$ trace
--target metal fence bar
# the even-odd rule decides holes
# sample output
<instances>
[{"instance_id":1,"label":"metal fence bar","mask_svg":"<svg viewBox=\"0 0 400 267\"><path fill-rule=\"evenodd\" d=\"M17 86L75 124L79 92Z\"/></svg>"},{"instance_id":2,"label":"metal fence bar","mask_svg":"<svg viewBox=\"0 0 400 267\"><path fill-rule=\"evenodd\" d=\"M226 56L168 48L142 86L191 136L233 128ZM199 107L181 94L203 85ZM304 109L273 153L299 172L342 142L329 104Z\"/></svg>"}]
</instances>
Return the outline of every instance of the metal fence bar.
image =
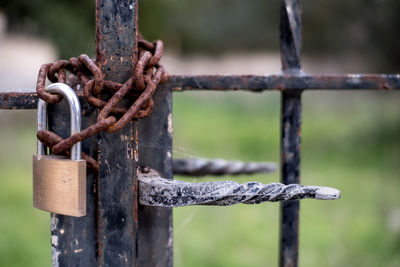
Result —
<instances>
[{"instance_id":1,"label":"metal fence bar","mask_svg":"<svg viewBox=\"0 0 400 267\"><path fill-rule=\"evenodd\" d=\"M259 182L248 182L240 184L234 181L218 181L198 183L194 183L185 181L164 179L155 171L148 168L145 172L139 173L139 197L141 205L163 207L178 207L196 205L206 205L227 206L239 204L259 204L263 202L273 202L309 198L323 200L332 200L340 198L341 192L334 188L319 186L307 186L296 184L285 185L280 183L275 183L263 184Z\"/></svg>"},{"instance_id":2,"label":"metal fence bar","mask_svg":"<svg viewBox=\"0 0 400 267\"><path fill-rule=\"evenodd\" d=\"M281 99L281 182L284 184L296 184L300 183L300 141L301 119L301 91L282 92ZM280 46L281 50L282 72L290 74L301 74L300 56L301 44L301 15L300 0L283 0L281 7L280 32ZM280 267L298 267L298 247L299 225L299 200L290 200L285 202L281 203L280 248Z\"/></svg>"},{"instance_id":3,"label":"metal fence bar","mask_svg":"<svg viewBox=\"0 0 400 267\"><path fill-rule=\"evenodd\" d=\"M171 75L167 83L159 85L159 89L164 89L172 90L176 92L183 91L205 90L222 91L235 91L239 90L255 92L276 90L280 91L313 90L400 90L400 74L356 74L334 75L318 75L299 73L300 74L290 73L283 74L269 75L197 75L191 76ZM37 103L36 89L20 89L10 91L4 90L0 91L0 109L36 109ZM79 90L76 95L83 98L83 93Z\"/></svg>"},{"instance_id":4,"label":"metal fence bar","mask_svg":"<svg viewBox=\"0 0 400 267\"><path fill-rule=\"evenodd\" d=\"M172 91L164 89L158 89L153 96L154 104L154 109L151 115L147 118L143 119L138 122L139 132L139 162L140 166L146 166L156 170L165 178L172 179ZM173 263L172 208L151 207L139 205L139 211L138 215L139 221L138 252L138 266L143 267L150 267L159 266L172 267Z\"/></svg>"},{"instance_id":5,"label":"metal fence bar","mask_svg":"<svg viewBox=\"0 0 400 267\"><path fill-rule=\"evenodd\" d=\"M159 86L169 88L175 91L207 90L228 91L233 91L237 90L250 91L278 90L280 91L304 89L305 90L357 90L374 89L389 90L400 89L400 74L334 74L326 75L298 73L284 73L282 74L260 75L195 75L191 76L179 75L171 75L167 83Z\"/></svg>"},{"instance_id":6,"label":"metal fence bar","mask_svg":"<svg viewBox=\"0 0 400 267\"><path fill-rule=\"evenodd\" d=\"M99 134L99 173L97 186L98 198L98 216L97 220L98 238L98 257L100 266L135 266L137 262L138 215L137 186L138 149L137 144L137 122L130 122L122 131L114 134L104 133ZM137 21L137 0L126 1L104 0L97 0L96 19L96 59L102 70L107 80L123 83L131 77L133 70L132 61L136 59L137 47L136 39Z\"/></svg>"},{"instance_id":7,"label":"metal fence bar","mask_svg":"<svg viewBox=\"0 0 400 267\"><path fill-rule=\"evenodd\" d=\"M97 224L96 220L97 210L97 194L94 185L97 178L93 173L88 172L87 177L87 186L86 190L87 194L87 215L79 218L54 214L51 215L51 226L52 256L53 266L97 266ZM69 106L63 101L58 104L49 104L48 108L49 126L50 130L63 137L70 135L70 121ZM96 117L96 109L92 107L85 101L81 101L82 111L82 127L87 127L95 123ZM82 151L88 155L96 158L97 152L97 137L92 137L82 142Z\"/></svg>"},{"instance_id":8,"label":"metal fence bar","mask_svg":"<svg viewBox=\"0 0 400 267\"><path fill-rule=\"evenodd\" d=\"M234 175L247 175L263 173L269 173L277 171L277 165L272 162L244 162L236 160L232 161L221 159L214 159L192 158L188 158L186 159L173 159L173 175L179 175L194 176L199 177L211 175L215 176Z\"/></svg>"},{"instance_id":9,"label":"metal fence bar","mask_svg":"<svg viewBox=\"0 0 400 267\"><path fill-rule=\"evenodd\" d=\"M284 184L296 184L300 183L300 139L301 117L301 93L295 94L291 93L289 94L283 93L281 101L281 182ZM299 207L299 200L294 200L281 203L280 253L280 266L297 266L298 256Z\"/></svg>"}]
</instances>

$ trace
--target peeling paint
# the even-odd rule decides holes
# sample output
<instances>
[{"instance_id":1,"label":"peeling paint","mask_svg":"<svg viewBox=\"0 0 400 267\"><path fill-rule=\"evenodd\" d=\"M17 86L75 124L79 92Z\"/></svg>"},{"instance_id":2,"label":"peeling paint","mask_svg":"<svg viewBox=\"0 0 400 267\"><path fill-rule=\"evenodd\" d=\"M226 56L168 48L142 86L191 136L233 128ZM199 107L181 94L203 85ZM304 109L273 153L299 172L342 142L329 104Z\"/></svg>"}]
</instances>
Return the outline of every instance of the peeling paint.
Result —
<instances>
[{"instance_id":1,"label":"peeling paint","mask_svg":"<svg viewBox=\"0 0 400 267\"><path fill-rule=\"evenodd\" d=\"M58 259L61 253L61 252L56 249L57 248L52 247L52 266L55 267L59 267L59 263Z\"/></svg>"},{"instance_id":2,"label":"peeling paint","mask_svg":"<svg viewBox=\"0 0 400 267\"><path fill-rule=\"evenodd\" d=\"M134 158L137 163L139 160L139 154L138 149L135 149L134 152Z\"/></svg>"},{"instance_id":3,"label":"peeling paint","mask_svg":"<svg viewBox=\"0 0 400 267\"><path fill-rule=\"evenodd\" d=\"M58 260L61 253L57 247L58 247L58 239L57 232L59 220L56 215L55 213L51 213L51 231L55 234L51 236L52 254L52 261L53 267L58 267L59 265L59 260Z\"/></svg>"},{"instance_id":4,"label":"peeling paint","mask_svg":"<svg viewBox=\"0 0 400 267\"><path fill-rule=\"evenodd\" d=\"M126 144L126 158L130 159L132 158L131 153L132 155L130 144L128 141Z\"/></svg>"},{"instance_id":5,"label":"peeling paint","mask_svg":"<svg viewBox=\"0 0 400 267\"><path fill-rule=\"evenodd\" d=\"M111 173L111 169L109 164L107 160L104 161L107 166L107 172L110 173Z\"/></svg>"},{"instance_id":6,"label":"peeling paint","mask_svg":"<svg viewBox=\"0 0 400 267\"><path fill-rule=\"evenodd\" d=\"M172 247L173 245L173 235L170 235L168 241L167 245L168 247Z\"/></svg>"},{"instance_id":7,"label":"peeling paint","mask_svg":"<svg viewBox=\"0 0 400 267\"><path fill-rule=\"evenodd\" d=\"M168 116L168 133L172 134L173 132L172 117L172 113L169 113Z\"/></svg>"},{"instance_id":8,"label":"peeling paint","mask_svg":"<svg viewBox=\"0 0 400 267\"><path fill-rule=\"evenodd\" d=\"M125 256L127 255L119 254L118 255L123 261L127 263L128 261L127 257Z\"/></svg>"},{"instance_id":9,"label":"peeling paint","mask_svg":"<svg viewBox=\"0 0 400 267\"><path fill-rule=\"evenodd\" d=\"M56 235L52 235L51 238L51 243L53 247L59 246L58 245L58 236Z\"/></svg>"},{"instance_id":10,"label":"peeling paint","mask_svg":"<svg viewBox=\"0 0 400 267\"><path fill-rule=\"evenodd\" d=\"M56 214L52 213L51 216L51 231L56 231L57 229L57 227L59 220L56 216Z\"/></svg>"}]
</instances>

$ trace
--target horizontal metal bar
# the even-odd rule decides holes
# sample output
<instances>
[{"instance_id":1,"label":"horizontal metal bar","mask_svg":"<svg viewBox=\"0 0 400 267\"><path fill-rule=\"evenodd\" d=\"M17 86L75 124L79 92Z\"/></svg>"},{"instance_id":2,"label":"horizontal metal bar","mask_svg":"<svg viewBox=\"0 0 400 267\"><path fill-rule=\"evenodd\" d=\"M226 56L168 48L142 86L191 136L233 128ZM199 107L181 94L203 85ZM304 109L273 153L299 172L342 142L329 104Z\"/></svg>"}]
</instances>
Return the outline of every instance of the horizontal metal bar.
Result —
<instances>
[{"instance_id":1,"label":"horizontal metal bar","mask_svg":"<svg viewBox=\"0 0 400 267\"><path fill-rule=\"evenodd\" d=\"M298 75L288 74L279 74L275 75L211 75L189 76L170 76L169 81L161 86L171 88L175 91L196 90L239 90L252 91L275 90L311 90L366 89L380 89L387 90L400 89L400 74L357 74L335 75L316 75L302 74Z\"/></svg>"},{"instance_id":2,"label":"horizontal metal bar","mask_svg":"<svg viewBox=\"0 0 400 267\"><path fill-rule=\"evenodd\" d=\"M280 91L291 90L374 90L400 90L400 74L357 74L335 75L283 74L277 74L275 75L207 75L191 76L171 75L166 83L159 86L160 88L171 89L174 91L199 90L233 91L237 90L250 91L256 92L266 90L276 90ZM8 91L0 90L0 109L36 109L37 103L37 97L34 89ZM83 97L82 93L78 92L78 97Z\"/></svg>"},{"instance_id":3,"label":"horizontal metal bar","mask_svg":"<svg viewBox=\"0 0 400 267\"><path fill-rule=\"evenodd\" d=\"M340 198L340 191L334 188L315 186L304 186L296 184L285 185L280 183L263 184L256 182L249 182L241 184L233 181L222 181L199 183L193 183L175 180L170 180L160 177L157 172L152 170L147 173L139 173L139 196L140 204L148 206L170 207L174 207L194 205L208 205L227 206L240 203L249 204L257 204L268 201L271 202L309 198L324 200L331 200Z\"/></svg>"},{"instance_id":4,"label":"horizontal metal bar","mask_svg":"<svg viewBox=\"0 0 400 267\"><path fill-rule=\"evenodd\" d=\"M199 176L214 175L235 175L250 174L269 173L277 171L277 164L270 162L254 162L230 161L222 159L213 159L191 158L186 159L173 159L173 174L176 175Z\"/></svg>"},{"instance_id":5,"label":"horizontal metal bar","mask_svg":"<svg viewBox=\"0 0 400 267\"><path fill-rule=\"evenodd\" d=\"M38 98L36 94L36 90L32 89L17 89L19 90L9 91L0 91L0 109L36 109L37 107Z\"/></svg>"}]
</instances>

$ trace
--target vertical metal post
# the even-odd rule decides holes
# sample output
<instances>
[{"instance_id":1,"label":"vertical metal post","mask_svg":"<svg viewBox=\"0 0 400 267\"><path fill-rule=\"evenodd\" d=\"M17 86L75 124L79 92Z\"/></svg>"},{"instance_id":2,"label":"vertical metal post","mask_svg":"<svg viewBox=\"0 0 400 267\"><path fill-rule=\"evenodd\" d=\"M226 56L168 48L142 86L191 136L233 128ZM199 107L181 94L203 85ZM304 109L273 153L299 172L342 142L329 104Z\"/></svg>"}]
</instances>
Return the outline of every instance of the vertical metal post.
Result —
<instances>
[{"instance_id":1,"label":"vertical metal post","mask_svg":"<svg viewBox=\"0 0 400 267\"><path fill-rule=\"evenodd\" d=\"M281 181L285 184L300 183L300 150L301 118L301 91L294 91L282 92L281 101ZM284 73L297 74L301 72L300 56L301 44L301 13L300 0L283 0L281 7L280 34L280 39L282 70ZM296 267L298 264L299 212L299 200L282 202L281 207L280 242L280 267Z\"/></svg>"},{"instance_id":2,"label":"vertical metal post","mask_svg":"<svg viewBox=\"0 0 400 267\"><path fill-rule=\"evenodd\" d=\"M172 180L172 90L165 88L158 88L153 97L154 101L154 109L152 113L149 117L139 121L139 162L140 166L146 166L158 171L161 176ZM153 207L143 206L139 205L139 212L138 264L142 267L153 267L157 266L164 267L173 267L173 247L172 224L172 208Z\"/></svg>"},{"instance_id":3,"label":"vertical metal post","mask_svg":"<svg viewBox=\"0 0 400 267\"><path fill-rule=\"evenodd\" d=\"M172 267L172 209L139 206L137 199L138 139L138 123L132 122L120 132L115 134L102 133L83 142L83 151L96 158L98 152L100 168L97 178L90 172L87 178L87 216L79 218L52 214L52 240L53 266L163 266ZM96 60L105 75L105 79L123 83L131 76L133 69L132 62L137 60L137 0L124 1L96 0ZM164 177L172 179L172 94L170 89L160 89L154 96L155 108L151 116L140 123L141 153L141 165L150 167L158 171ZM50 129L64 137L68 136L69 130L68 107L63 103L49 106L49 121ZM84 129L96 121L96 109L82 101L83 116L82 120Z\"/></svg>"},{"instance_id":4,"label":"vertical metal post","mask_svg":"<svg viewBox=\"0 0 400 267\"><path fill-rule=\"evenodd\" d=\"M98 238L98 260L100 266L135 266L137 262L138 214L137 185L138 141L137 122L130 122L122 131L114 134L103 133L99 134L99 165L100 165L97 188L98 196L98 216L97 220ZM120 1L110 0L96 0L96 61L100 66L107 80L123 83L133 74L133 63L137 57L137 0Z\"/></svg>"},{"instance_id":5,"label":"vertical metal post","mask_svg":"<svg viewBox=\"0 0 400 267\"><path fill-rule=\"evenodd\" d=\"M52 256L53 266L89 266L87 267L97 266L97 250L96 245L97 241L96 204L97 195L95 185L95 178L93 173L88 172L87 179L87 215L79 218L53 214L51 216L51 230ZM70 117L68 105L64 99L62 102L54 105L49 104L48 113L50 130L65 138L70 134ZM96 117L96 109L87 104L85 101L81 101L82 111L82 127L85 128L95 123ZM95 158L97 154L97 139L95 136L82 142L82 151Z\"/></svg>"}]
</instances>

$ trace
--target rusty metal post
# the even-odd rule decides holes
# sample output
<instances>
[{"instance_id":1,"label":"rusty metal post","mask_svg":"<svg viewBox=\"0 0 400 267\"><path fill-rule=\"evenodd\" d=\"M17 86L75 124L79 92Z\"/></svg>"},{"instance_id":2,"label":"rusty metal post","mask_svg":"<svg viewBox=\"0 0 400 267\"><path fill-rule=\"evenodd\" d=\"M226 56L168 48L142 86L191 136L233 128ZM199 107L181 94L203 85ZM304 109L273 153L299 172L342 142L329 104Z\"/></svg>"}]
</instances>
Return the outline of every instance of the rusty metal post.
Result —
<instances>
[{"instance_id":1,"label":"rusty metal post","mask_svg":"<svg viewBox=\"0 0 400 267\"><path fill-rule=\"evenodd\" d=\"M97 178L90 172L87 182L87 216L79 218L52 214L52 236L53 266L172 266L172 209L138 206L138 182L137 177L139 153L138 123L132 122L121 131L115 134L102 133L83 142L83 151L94 157L98 154L100 168ZM96 60L105 75L105 79L123 83L133 74L133 64L137 58L137 0L126 1L96 0ZM152 115L140 123L140 136L144 145L141 146L141 164L156 169L165 177L172 179L172 91L167 89L157 91L154 96L155 108ZM50 129L64 137L68 136L69 122L68 108L63 104L49 105L49 119ZM83 127L85 128L94 123L96 119L96 110L82 100L83 110ZM159 144L154 146L147 146L146 143Z\"/></svg>"},{"instance_id":2,"label":"rusty metal post","mask_svg":"<svg viewBox=\"0 0 400 267\"><path fill-rule=\"evenodd\" d=\"M152 113L149 117L139 121L139 165L149 167L155 170L166 178L172 179L172 91L169 89L163 89L159 88L153 96L154 104L154 109ZM152 207L139 205L138 265L142 267L151 267L156 266L169 267L173 267L172 208Z\"/></svg>"},{"instance_id":3,"label":"rusty metal post","mask_svg":"<svg viewBox=\"0 0 400 267\"><path fill-rule=\"evenodd\" d=\"M100 266L135 266L137 262L138 215L137 182L138 150L137 143L138 141L137 122L131 122L121 131L114 134L103 133L99 134L99 172L97 184L98 199L98 215L97 219L98 239L98 260ZM137 0L124 1L96 0L96 60L105 75L105 79L123 83L132 75L133 69L132 62L136 62L137 54Z\"/></svg>"},{"instance_id":4,"label":"rusty metal post","mask_svg":"<svg viewBox=\"0 0 400 267\"><path fill-rule=\"evenodd\" d=\"M52 248L53 266L134 266L137 262L138 215L137 184L138 151L137 144L137 123L131 122L127 127L117 134L99 134L98 140L95 136L83 142L83 151L93 157L99 154L100 171L97 178L90 172L87 178L87 215L79 218L52 214L51 222L52 234ZM131 76L133 68L132 63L136 58L137 0L123 1L97 0L96 19L96 59L107 79L119 82L124 82ZM51 130L64 137L68 136L69 122L68 107L64 104L49 105L49 125ZM81 100L83 129L95 123L97 110Z\"/></svg>"},{"instance_id":5,"label":"rusty metal post","mask_svg":"<svg viewBox=\"0 0 400 267\"><path fill-rule=\"evenodd\" d=\"M294 90L292 91L282 92L281 101L281 182L284 184L300 183L300 150L301 118L301 90ZM280 41L282 68L283 73L288 74L297 74L301 73L300 57L301 43L301 13L300 0L283 0L281 7L280 32ZM298 263L299 216L299 200L291 200L281 203L280 242L280 267L296 267Z\"/></svg>"},{"instance_id":6,"label":"rusty metal post","mask_svg":"<svg viewBox=\"0 0 400 267\"><path fill-rule=\"evenodd\" d=\"M53 266L89 266L87 267L97 266L97 236L96 209L97 205L96 201L97 197L95 185L96 178L94 174L89 172L87 176L87 215L83 217L74 217L52 214L51 217L51 230L52 256ZM54 132L63 137L69 136L70 120L69 108L64 99L60 104L49 104L48 112L49 120L49 129ZM92 107L85 101L81 99L82 113L82 128L86 128L96 122L96 109ZM97 138L94 136L82 142L82 151L95 158L97 154Z\"/></svg>"}]
</instances>

